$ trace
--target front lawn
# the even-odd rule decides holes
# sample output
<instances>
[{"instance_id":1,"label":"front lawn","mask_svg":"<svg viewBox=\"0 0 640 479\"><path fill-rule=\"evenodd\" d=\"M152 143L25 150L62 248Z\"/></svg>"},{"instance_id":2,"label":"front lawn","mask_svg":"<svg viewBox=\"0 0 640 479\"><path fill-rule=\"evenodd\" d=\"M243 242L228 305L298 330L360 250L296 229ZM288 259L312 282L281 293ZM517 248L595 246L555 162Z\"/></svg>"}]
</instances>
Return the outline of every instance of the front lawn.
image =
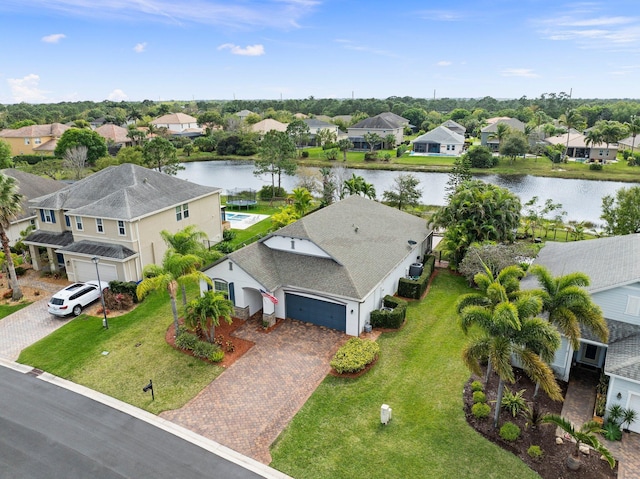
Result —
<instances>
[{"instance_id":1,"label":"front lawn","mask_svg":"<svg viewBox=\"0 0 640 479\"><path fill-rule=\"evenodd\" d=\"M30 302L22 302L17 304L11 305L0 305L0 319L2 319L19 310L31 304Z\"/></svg>"},{"instance_id":2,"label":"front lawn","mask_svg":"<svg viewBox=\"0 0 640 479\"><path fill-rule=\"evenodd\" d=\"M172 320L169 298L165 290L150 294L134 311L125 315L109 319L109 330L102 329L102 318L82 315L74 319L48 336L22 351L18 362L33 366L103 393L156 414L165 410L179 408L192 398L224 370L220 367L203 362L173 349L165 342L165 333ZM153 379L155 398L153 402L150 393L143 393L142 388L149 380ZM189 296L194 297L197 288L192 287Z\"/></svg>"},{"instance_id":3,"label":"front lawn","mask_svg":"<svg viewBox=\"0 0 640 479\"><path fill-rule=\"evenodd\" d=\"M311 478L464 478L532 478L539 477L517 458L486 440L469 427L464 417L462 391L469 374L459 356L465 339L459 327L453 306L458 296L468 292L465 279L441 270L424 301L410 303L405 327L399 332L383 334L379 339L381 350L380 359L370 372L356 379L327 377L277 440L272 452L272 466L298 479ZM380 407L384 402L393 408L393 418L387 427L380 424Z\"/></svg>"}]
</instances>

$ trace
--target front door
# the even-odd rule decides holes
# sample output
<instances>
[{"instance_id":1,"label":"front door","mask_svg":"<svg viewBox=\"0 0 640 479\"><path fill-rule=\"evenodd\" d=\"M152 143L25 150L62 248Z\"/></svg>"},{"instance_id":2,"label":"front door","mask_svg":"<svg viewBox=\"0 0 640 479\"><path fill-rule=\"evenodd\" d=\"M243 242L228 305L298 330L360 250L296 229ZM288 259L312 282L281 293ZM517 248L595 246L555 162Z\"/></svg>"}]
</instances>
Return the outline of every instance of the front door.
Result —
<instances>
[{"instance_id":1,"label":"front door","mask_svg":"<svg viewBox=\"0 0 640 479\"><path fill-rule=\"evenodd\" d=\"M581 363L596 367L602 367L605 352L605 348L601 346L589 343L582 343L578 352L577 361Z\"/></svg>"}]
</instances>

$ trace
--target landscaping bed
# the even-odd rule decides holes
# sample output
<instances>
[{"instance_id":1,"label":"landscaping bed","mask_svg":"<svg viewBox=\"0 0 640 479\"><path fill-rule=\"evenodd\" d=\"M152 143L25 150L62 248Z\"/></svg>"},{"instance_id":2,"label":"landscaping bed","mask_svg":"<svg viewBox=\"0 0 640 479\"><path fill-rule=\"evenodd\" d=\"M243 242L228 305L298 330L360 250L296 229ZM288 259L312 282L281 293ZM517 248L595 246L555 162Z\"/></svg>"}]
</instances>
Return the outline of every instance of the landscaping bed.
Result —
<instances>
[{"instance_id":1,"label":"landscaping bed","mask_svg":"<svg viewBox=\"0 0 640 479\"><path fill-rule=\"evenodd\" d=\"M556 427L551 424L543 424L534 429L525 427L525 419L520 415L513 417L511 413L504 409L501 412L497 429L493 427L493 416L499 378L493 373L488 384L484 386L484 378L473 376L466 384L464 390L464 406L467 422L483 436L500 447L517 456L544 479L593 479L616 478L618 465L612 470L607 462L600 459L600 455L592 450L588 456L581 454L582 465L578 471L571 471L565 466L565 461L575 448L575 444L569 439L565 439L563 444L556 444ZM491 406L491 412L488 418L478 419L470 412L473 401L471 386L472 381L479 381L483 383L487 401ZM525 389L523 396L528 403L532 403L535 384L520 370L516 369L516 383L506 385L513 393ZM562 403L550 400L544 392L540 390L535 402L543 413L561 414ZM499 434L500 427L506 422L514 423L521 428L521 435L515 442L508 442L502 439ZM531 445L539 445L543 452L543 456L537 459L531 458L527 452ZM561 383L563 397L566 392L567 383Z\"/></svg>"}]
</instances>

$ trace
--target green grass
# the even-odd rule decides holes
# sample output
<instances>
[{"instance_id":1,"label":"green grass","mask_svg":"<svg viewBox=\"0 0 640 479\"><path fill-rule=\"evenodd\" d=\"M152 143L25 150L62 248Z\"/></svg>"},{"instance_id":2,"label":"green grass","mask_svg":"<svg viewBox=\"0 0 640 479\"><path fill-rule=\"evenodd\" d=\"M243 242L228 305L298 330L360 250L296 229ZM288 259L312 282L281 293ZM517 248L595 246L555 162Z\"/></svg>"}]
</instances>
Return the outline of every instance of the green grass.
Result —
<instances>
[{"instance_id":1,"label":"green grass","mask_svg":"<svg viewBox=\"0 0 640 479\"><path fill-rule=\"evenodd\" d=\"M441 271L425 301L410 303L407 324L401 331L382 335L379 340L382 352L379 360L372 370L357 379L347 379L328 376L278 439L272 451L272 466L298 479L313 478L462 478L532 478L539 477L514 456L481 437L465 423L461 390L469 375L459 356L465 339L457 323L453 306L458 296L468 291L463 278ZM386 427L379 424L380 407L384 402L393 408L393 419Z\"/></svg>"},{"instance_id":2,"label":"green grass","mask_svg":"<svg viewBox=\"0 0 640 479\"><path fill-rule=\"evenodd\" d=\"M188 356L171 348L165 341L165 333L172 320L169 299L165 290L150 294L132 313L109 319L109 330L102 329L102 318L81 315L22 352L17 362L30 365L98 391L154 413L181 407L220 374L223 369ZM155 402L150 394L141 392L150 379L154 382ZM190 296L195 295L196 287L191 287ZM103 355L104 350L110 354Z\"/></svg>"},{"instance_id":3,"label":"green grass","mask_svg":"<svg viewBox=\"0 0 640 479\"><path fill-rule=\"evenodd\" d=\"M21 303L13 305L0 305L0 319L2 319L19 310L31 304L30 302L21 302Z\"/></svg>"}]
</instances>

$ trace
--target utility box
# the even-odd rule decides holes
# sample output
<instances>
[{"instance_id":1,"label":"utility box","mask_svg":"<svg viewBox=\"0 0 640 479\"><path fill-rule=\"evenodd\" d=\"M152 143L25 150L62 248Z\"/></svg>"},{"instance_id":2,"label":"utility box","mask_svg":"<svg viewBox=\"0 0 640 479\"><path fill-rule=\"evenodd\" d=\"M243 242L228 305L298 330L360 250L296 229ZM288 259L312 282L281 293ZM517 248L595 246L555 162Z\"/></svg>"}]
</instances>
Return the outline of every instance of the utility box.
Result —
<instances>
[{"instance_id":1,"label":"utility box","mask_svg":"<svg viewBox=\"0 0 640 479\"><path fill-rule=\"evenodd\" d=\"M392 409L389 405L385 404L384 403L381 407L381 411L380 415L381 421L382 424L387 425L390 420L391 420L392 416Z\"/></svg>"}]
</instances>

